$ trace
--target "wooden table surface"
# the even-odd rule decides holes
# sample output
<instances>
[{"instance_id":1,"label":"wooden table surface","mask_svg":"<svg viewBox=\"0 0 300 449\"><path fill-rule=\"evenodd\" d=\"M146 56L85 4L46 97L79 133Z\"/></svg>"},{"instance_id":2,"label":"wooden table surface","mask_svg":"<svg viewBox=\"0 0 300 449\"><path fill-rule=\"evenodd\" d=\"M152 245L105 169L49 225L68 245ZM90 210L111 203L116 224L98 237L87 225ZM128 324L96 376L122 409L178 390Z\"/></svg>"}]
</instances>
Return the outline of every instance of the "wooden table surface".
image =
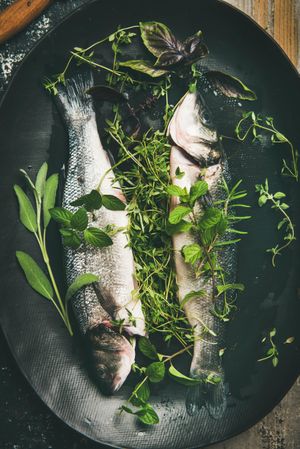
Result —
<instances>
[{"instance_id":1,"label":"wooden table surface","mask_svg":"<svg viewBox=\"0 0 300 449\"><path fill-rule=\"evenodd\" d=\"M19 376L14 375L15 366L13 361L5 353L6 347L1 355L0 364L2 372L2 380L0 372L0 383L11 383L10 387L18 391L20 395L19 416L22 409L22 394L28 409L33 402L33 410L38 409L41 414L39 425L32 418L29 411L24 412L25 423L27 415L27 425L18 430L24 433L12 440L1 442L1 430L0 435L1 449L39 449L48 448L59 449L92 448L99 447L76 435L66 428L65 433L68 443L62 438L55 441L52 433L63 431L61 424L56 421L47 410L43 410L43 404L37 405L34 395ZM224 442L209 447L213 449L300 449L300 376L295 384L283 400L271 413L255 426L242 434ZM300 46L298 30L300 21L300 0L227 0L233 5L239 8L252 17L268 32L272 35L284 49L296 67L300 70ZM19 35L0 49L0 92L4 90L13 70L38 38L42 36L54 23L80 4L88 2L86 0L71 0L51 6L44 15L33 23L28 30L22 32L23 37ZM14 422L14 411L8 411L7 422ZM47 433L47 428L42 423L51 421L51 432ZM9 4L12 0L0 0L0 8L5 4ZM9 400L13 401L13 397L9 396L7 404L9 409ZM34 441L30 433L35 432ZM32 402L27 400L32 394ZM41 435L39 440L39 427L41 431ZM4 420L0 425L2 427ZM56 20L52 19L57 16Z\"/></svg>"}]
</instances>

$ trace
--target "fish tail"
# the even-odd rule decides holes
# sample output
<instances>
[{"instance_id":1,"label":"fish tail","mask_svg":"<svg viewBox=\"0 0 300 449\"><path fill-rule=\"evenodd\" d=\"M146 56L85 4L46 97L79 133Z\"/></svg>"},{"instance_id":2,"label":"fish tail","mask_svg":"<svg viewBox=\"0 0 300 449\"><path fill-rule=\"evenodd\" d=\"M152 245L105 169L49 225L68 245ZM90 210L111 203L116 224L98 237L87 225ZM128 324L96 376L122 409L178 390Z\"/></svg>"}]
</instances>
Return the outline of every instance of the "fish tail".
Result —
<instances>
[{"instance_id":1,"label":"fish tail","mask_svg":"<svg viewBox=\"0 0 300 449\"><path fill-rule=\"evenodd\" d=\"M211 417L217 420L223 416L227 406L227 400L224 380L223 376L218 375L220 380L218 383L210 384L211 383L206 384L206 398L205 405L208 412Z\"/></svg>"},{"instance_id":2,"label":"fish tail","mask_svg":"<svg viewBox=\"0 0 300 449\"><path fill-rule=\"evenodd\" d=\"M213 383L208 382L208 374L211 374L206 370L204 370L198 374L197 377L201 382L196 386L189 387L186 397L186 407L187 413L191 416L193 416L199 412L203 406L205 406L210 416L214 419L220 419L223 415L226 409L227 403L226 393L224 381L224 376L218 373L214 373L218 381Z\"/></svg>"},{"instance_id":3,"label":"fish tail","mask_svg":"<svg viewBox=\"0 0 300 449\"><path fill-rule=\"evenodd\" d=\"M93 85L93 78L92 73L89 69L84 69L72 76L72 78L66 80L64 84L59 84L57 94L55 98L58 106L62 114L67 122L72 122L75 120L80 120L89 119L94 113L93 105L91 96L87 92Z\"/></svg>"}]
</instances>

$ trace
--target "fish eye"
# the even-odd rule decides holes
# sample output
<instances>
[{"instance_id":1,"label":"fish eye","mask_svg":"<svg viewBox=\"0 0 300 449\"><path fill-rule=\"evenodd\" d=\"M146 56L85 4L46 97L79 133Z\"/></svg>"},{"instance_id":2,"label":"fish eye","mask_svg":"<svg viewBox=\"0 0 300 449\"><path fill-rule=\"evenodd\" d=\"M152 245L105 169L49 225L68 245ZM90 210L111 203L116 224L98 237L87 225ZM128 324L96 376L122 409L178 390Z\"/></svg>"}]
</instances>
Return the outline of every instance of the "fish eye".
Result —
<instances>
[{"instance_id":1,"label":"fish eye","mask_svg":"<svg viewBox=\"0 0 300 449\"><path fill-rule=\"evenodd\" d=\"M106 367L103 365L98 365L97 368L97 374L100 378L105 376L106 371Z\"/></svg>"},{"instance_id":2,"label":"fish eye","mask_svg":"<svg viewBox=\"0 0 300 449\"><path fill-rule=\"evenodd\" d=\"M209 112L206 110L204 110L202 114L202 120L205 125L211 125L211 118Z\"/></svg>"}]
</instances>

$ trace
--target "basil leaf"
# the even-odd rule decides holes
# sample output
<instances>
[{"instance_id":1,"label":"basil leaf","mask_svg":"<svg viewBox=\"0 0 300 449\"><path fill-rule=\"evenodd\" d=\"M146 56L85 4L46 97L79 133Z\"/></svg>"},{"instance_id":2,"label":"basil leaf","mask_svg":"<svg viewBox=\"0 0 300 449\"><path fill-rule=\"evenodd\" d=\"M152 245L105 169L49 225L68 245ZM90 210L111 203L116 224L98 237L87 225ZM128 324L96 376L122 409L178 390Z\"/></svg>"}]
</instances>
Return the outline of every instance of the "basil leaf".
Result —
<instances>
[{"instance_id":1,"label":"basil leaf","mask_svg":"<svg viewBox=\"0 0 300 449\"><path fill-rule=\"evenodd\" d=\"M195 243L196 244L185 245L182 249L183 256L186 263L194 264L200 259L202 254L202 250L200 246L199 245Z\"/></svg>"},{"instance_id":2,"label":"basil leaf","mask_svg":"<svg viewBox=\"0 0 300 449\"><path fill-rule=\"evenodd\" d=\"M49 211L50 209L54 208L55 204L56 195L58 186L58 174L53 174L46 180L44 192L43 207L43 211L44 229L45 227L46 229L49 224L51 217Z\"/></svg>"},{"instance_id":3,"label":"basil leaf","mask_svg":"<svg viewBox=\"0 0 300 449\"><path fill-rule=\"evenodd\" d=\"M199 379L192 378L188 377L181 373L171 364L169 368L169 373L172 378L179 383L188 386L195 386L199 385L202 381Z\"/></svg>"},{"instance_id":4,"label":"basil leaf","mask_svg":"<svg viewBox=\"0 0 300 449\"><path fill-rule=\"evenodd\" d=\"M168 73L168 70L158 69L160 68L155 68L153 64L149 61L143 60L127 60L129 61L120 62L119 65L121 66L130 68L136 71L141 72L148 75L152 77L159 77Z\"/></svg>"},{"instance_id":5,"label":"basil leaf","mask_svg":"<svg viewBox=\"0 0 300 449\"><path fill-rule=\"evenodd\" d=\"M81 244L81 240L79 236L75 230L69 229L60 229L60 232L63 238L63 245L74 249L78 249Z\"/></svg>"},{"instance_id":6,"label":"basil leaf","mask_svg":"<svg viewBox=\"0 0 300 449\"><path fill-rule=\"evenodd\" d=\"M126 204L121 201L118 197L111 195L102 195L102 198L103 206L107 209L115 211L120 211L125 210L126 206Z\"/></svg>"},{"instance_id":7,"label":"basil leaf","mask_svg":"<svg viewBox=\"0 0 300 449\"><path fill-rule=\"evenodd\" d=\"M205 211L199 223L199 226L201 230L205 230L210 228L216 225L220 221L222 217L222 212L218 209L214 208L210 208Z\"/></svg>"},{"instance_id":8,"label":"basil leaf","mask_svg":"<svg viewBox=\"0 0 300 449\"><path fill-rule=\"evenodd\" d=\"M149 339L145 337L141 337L139 340L138 345L140 351L147 357L153 360L158 360L158 356L157 351L155 347L150 341Z\"/></svg>"},{"instance_id":9,"label":"basil leaf","mask_svg":"<svg viewBox=\"0 0 300 449\"><path fill-rule=\"evenodd\" d=\"M100 194L97 190L93 190L89 193L90 194L84 195L71 203L72 206L84 206L86 210L91 212L91 211L100 209L102 205L102 198Z\"/></svg>"},{"instance_id":10,"label":"basil leaf","mask_svg":"<svg viewBox=\"0 0 300 449\"><path fill-rule=\"evenodd\" d=\"M103 231L97 228L91 227L90 227L84 230L84 238L86 242L87 243L95 247L101 248L109 246L113 244L113 242L109 235L107 234Z\"/></svg>"},{"instance_id":11,"label":"basil leaf","mask_svg":"<svg viewBox=\"0 0 300 449\"><path fill-rule=\"evenodd\" d=\"M146 374L151 382L153 383L157 383L162 381L165 375L165 366L163 362L152 362L146 369Z\"/></svg>"},{"instance_id":12,"label":"basil leaf","mask_svg":"<svg viewBox=\"0 0 300 449\"><path fill-rule=\"evenodd\" d=\"M155 66L162 68L173 66L183 61L184 59L184 54L181 53L176 49L172 50L170 50L165 52L160 55L154 65Z\"/></svg>"},{"instance_id":13,"label":"basil leaf","mask_svg":"<svg viewBox=\"0 0 300 449\"><path fill-rule=\"evenodd\" d=\"M71 220L73 216L72 212L62 207L57 207L49 210L50 215L53 220L62 225L68 227L70 227L71 223Z\"/></svg>"},{"instance_id":14,"label":"basil leaf","mask_svg":"<svg viewBox=\"0 0 300 449\"><path fill-rule=\"evenodd\" d=\"M210 71L205 73L205 77L209 82L212 88L213 89L218 91L222 94L230 98L237 98L237 99L253 101L257 99L257 95L237 78L219 71Z\"/></svg>"},{"instance_id":15,"label":"basil leaf","mask_svg":"<svg viewBox=\"0 0 300 449\"><path fill-rule=\"evenodd\" d=\"M207 56L209 52L207 47L203 42L203 36L201 31L198 31L198 32L186 39L183 44L185 53L187 54L185 64L191 64Z\"/></svg>"},{"instance_id":16,"label":"basil leaf","mask_svg":"<svg viewBox=\"0 0 300 449\"><path fill-rule=\"evenodd\" d=\"M141 37L145 46L154 56L159 57L163 53L167 51L176 50L182 50L182 44L178 41L174 35L167 26L162 23L156 22L140 22Z\"/></svg>"},{"instance_id":17,"label":"basil leaf","mask_svg":"<svg viewBox=\"0 0 300 449\"><path fill-rule=\"evenodd\" d=\"M19 215L21 223L25 226L26 229L33 233L37 231L37 220L36 213L28 197L24 192L20 186L16 185L15 184L14 189L18 200L19 206Z\"/></svg>"},{"instance_id":18,"label":"basil leaf","mask_svg":"<svg viewBox=\"0 0 300 449\"><path fill-rule=\"evenodd\" d=\"M166 225L166 231L169 236L171 236L178 233L184 232L188 232L193 226L193 224L184 220L181 220L180 222L176 224L172 224L168 222Z\"/></svg>"},{"instance_id":19,"label":"basil leaf","mask_svg":"<svg viewBox=\"0 0 300 449\"><path fill-rule=\"evenodd\" d=\"M151 425L159 423L159 418L157 414L154 410L150 405L151 404L146 404L146 406L136 412L135 413L135 414L142 423L149 425Z\"/></svg>"},{"instance_id":20,"label":"basil leaf","mask_svg":"<svg viewBox=\"0 0 300 449\"><path fill-rule=\"evenodd\" d=\"M24 273L28 283L34 290L47 299L51 300L53 297L53 290L51 285L47 277L34 260L33 258L24 252L20 251L17 251L16 254L17 259Z\"/></svg>"},{"instance_id":21,"label":"basil leaf","mask_svg":"<svg viewBox=\"0 0 300 449\"><path fill-rule=\"evenodd\" d=\"M187 193L186 189L182 189L180 186L174 185L171 185L167 186L167 193L172 196L176 196L181 197L187 195Z\"/></svg>"},{"instance_id":22,"label":"basil leaf","mask_svg":"<svg viewBox=\"0 0 300 449\"><path fill-rule=\"evenodd\" d=\"M46 179L48 170L48 165L45 161L40 168L37 174L35 185L36 190L40 198L42 198L44 194L45 186Z\"/></svg>"},{"instance_id":23,"label":"basil leaf","mask_svg":"<svg viewBox=\"0 0 300 449\"><path fill-rule=\"evenodd\" d=\"M172 224L177 224L187 215L192 212L192 209L189 207L178 205L170 212L169 217L169 222Z\"/></svg>"},{"instance_id":24,"label":"basil leaf","mask_svg":"<svg viewBox=\"0 0 300 449\"><path fill-rule=\"evenodd\" d=\"M190 190L190 204L192 208L197 200L202 196L204 196L208 191L208 184L204 181L200 181L202 180L198 181L193 185L192 186Z\"/></svg>"},{"instance_id":25,"label":"basil leaf","mask_svg":"<svg viewBox=\"0 0 300 449\"><path fill-rule=\"evenodd\" d=\"M70 223L71 227L80 231L84 231L86 228L88 224L88 218L86 210L83 208L79 208L72 216L71 221Z\"/></svg>"},{"instance_id":26,"label":"basil leaf","mask_svg":"<svg viewBox=\"0 0 300 449\"><path fill-rule=\"evenodd\" d=\"M65 300L68 301L78 290L99 280L98 276L95 275L90 273L84 273L86 274L79 275L68 288L66 293Z\"/></svg>"}]
</instances>

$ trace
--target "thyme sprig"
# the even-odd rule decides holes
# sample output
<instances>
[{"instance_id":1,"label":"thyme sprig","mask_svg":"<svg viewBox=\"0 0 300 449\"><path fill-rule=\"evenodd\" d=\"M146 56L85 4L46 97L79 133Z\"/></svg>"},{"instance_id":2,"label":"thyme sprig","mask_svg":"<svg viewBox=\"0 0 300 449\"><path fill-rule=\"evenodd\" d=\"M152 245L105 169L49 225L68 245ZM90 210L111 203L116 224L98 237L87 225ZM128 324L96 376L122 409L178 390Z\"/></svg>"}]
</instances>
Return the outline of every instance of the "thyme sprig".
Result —
<instances>
[{"instance_id":1,"label":"thyme sprig","mask_svg":"<svg viewBox=\"0 0 300 449\"><path fill-rule=\"evenodd\" d=\"M285 202L281 202L286 196L286 194L282 192L271 193L269 190L269 186L268 179L266 179L264 184L259 184L255 186L256 191L259 195L258 203L260 207L264 206L268 201L272 204L271 208L276 210L282 215L282 219L278 224L277 229L279 230L283 229L285 234L283 238L285 243L276 244L275 246L266 250L272 254L272 264L274 268L276 265L275 261L277 256L281 255L283 250L290 246L294 240L296 240L295 234L295 230L294 225L290 217L287 212L289 205Z\"/></svg>"},{"instance_id":2,"label":"thyme sprig","mask_svg":"<svg viewBox=\"0 0 300 449\"><path fill-rule=\"evenodd\" d=\"M290 140L275 127L273 117L265 117L261 114L257 114L251 110L250 112L244 113L237 125L235 131L237 138L241 141L245 141L250 134L253 136L252 142L253 141L262 139L262 131L270 135L272 144L286 144L290 147L291 160L290 164L284 158L281 172L283 175L293 177L297 182L299 178L298 165L298 152Z\"/></svg>"}]
</instances>

